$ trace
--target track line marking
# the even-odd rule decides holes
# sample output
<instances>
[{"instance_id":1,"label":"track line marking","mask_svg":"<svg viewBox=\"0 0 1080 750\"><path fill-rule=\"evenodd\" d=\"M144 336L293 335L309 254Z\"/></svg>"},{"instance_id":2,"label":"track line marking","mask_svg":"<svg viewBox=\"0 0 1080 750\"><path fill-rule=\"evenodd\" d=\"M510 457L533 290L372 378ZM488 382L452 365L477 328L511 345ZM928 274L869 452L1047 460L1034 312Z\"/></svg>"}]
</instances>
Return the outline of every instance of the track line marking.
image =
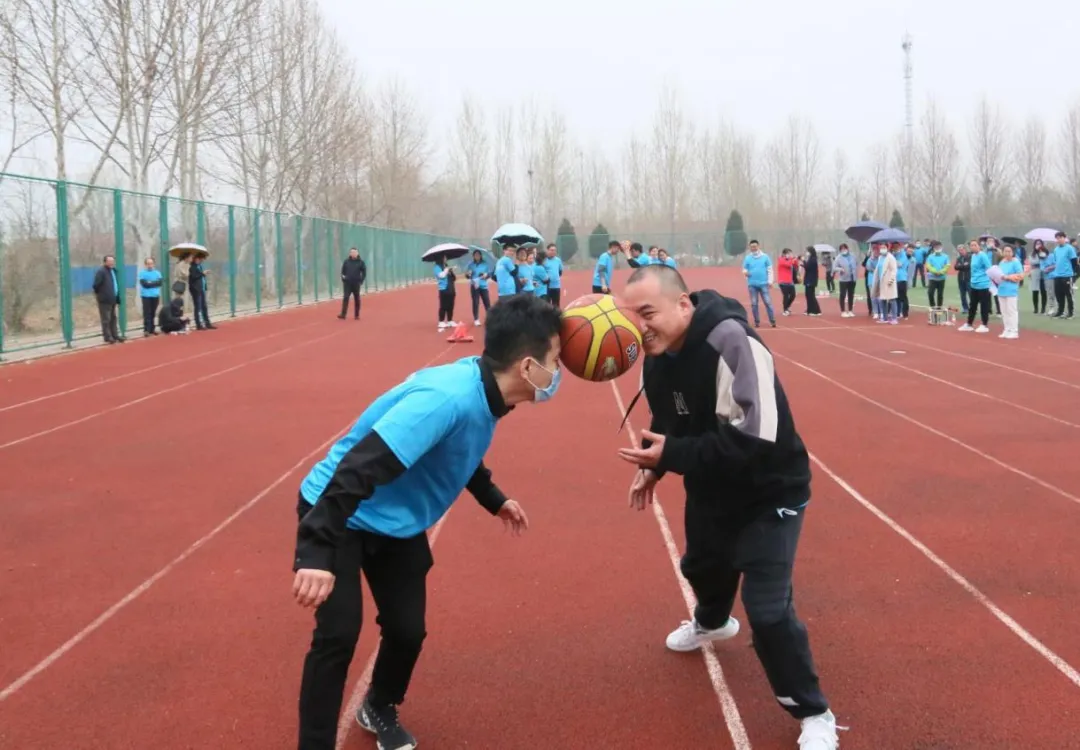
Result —
<instances>
[{"instance_id":1,"label":"track line marking","mask_svg":"<svg viewBox=\"0 0 1080 750\"><path fill-rule=\"evenodd\" d=\"M335 331L334 333L301 342L292 346L256 358L225 369L210 373L169 388L163 389L134 400L128 401L71 421L17 439L0 445L0 450L15 446L43 436L51 434L63 429L81 424L97 417L122 410L154 398L243 368L247 366L338 335L342 331Z\"/></svg>"},{"instance_id":2,"label":"track line marking","mask_svg":"<svg viewBox=\"0 0 1080 750\"><path fill-rule=\"evenodd\" d=\"M751 744L733 695L728 686L713 643L706 643L701 649L711 683L720 705L735 750L751 750ZM680 564L680 555L658 496L654 493L652 508L685 603L692 617L696 601L691 587L681 573ZM609 381L621 415L626 419L626 411L624 403L614 381ZM638 448L638 439L631 422L628 418L626 425L632 447Z\"/></svg>"},{"instance_id":3,"label":"track line marking","mask_svg":"<svg viewBox=\"0 0 1080 750\"><path fill-rule=\"evenodd\" d=\"M189 356L165 362L119 375L106 378L65 390L0 407L0 413L9 411L106 384L174 365L194 360L219 352L252 344L282 335L286 333L317 325L319 323L312 323L288 329L257 338L208 350Z\"/></svg>"},{"instance_id":4,"label":"track line marking","mask_svg":"<svg viewBox=\"0 0 1080 750\"><path fill-rule=\"evenodd\" d=\"M806 365L787 356L773 351L774 356L783 359L841 389L895 416L956 445L1008 471L1024 478L1080 506L1080 498L1071 494L1065 490L996 458L946 433L910 417L856 391Z\"/></svg>"},{"instance_id":5,"label":"track line marking","mask_svg":"<svg viewBox=\"0 0 1080 750\"><path fill-rule=\"evenodd\" d=\"M1073 357L1055 352L1019 346L1015 344L1011 344L1009 349L1059 358L1075 362L1080 362L1080 358ZM1069 334L1037 329L1025 329L1048 335L1055 338L1063 336L1069 338L1074 337ZM910 307L928 310L931 308L927 305L915 304L910 304ZM1035 315L1035 317L1045 317L1040 315Z\"/></svg>"},{"instance_id":6,"label":"track line marking","mask_svg":"<svg viewBox=\"0 0 1080 750\"><path fill-rule=\"evenodd\" d=\"M892 368L902 369L964 392L984 398L1075 429L1080 429L1080 424L1073 423L1001 398L965 387L915 368L903 365L894 360L888 360L836 343L804 333L799 333L803 337L845 350L850 352L885 364Z\"/></svg>"},{"instance_id":7,"label":"track line marking","mask_svg":"<svg viewBox=\"0 0 1080 750\"><path fill-rule=\"evenodd\" d=\"M940 353L989 365L1012 372L1028 376L1074 389L1080 390L1080 385L1064 381L1035 372L1014 367L990 360L932 346L907 339L886 335L875 330L871 330L864 327L854 327L850 329L870 335L926 349ZM844 328L840 326L827 326L837 329Z\"/></svg>"},{"instance_id":8,"label":"track line marking","mask_svg":"<svg viewBox=\"0 0 1080 750\"><path fill-rule=\"evenodd\" d=\"M106 610L24 674L0 691L0 703L10 697L110 620L123 609L142 595L181 563L214 538L320 453L325 450L350 429L356 420L354 418L332 436L304 456L269 485L231 514L209 532L192 544L167 564ZM452 344L422 367L426 367L441 358L452 349Z\"/></svg>"},{"instance_id":9,"label":"track line marking","mask_svg":"<svg viewBox=\"0 0 1080 750\"><path fill-rule=\"evenodd\" d=\"M841 477L834 472L813 453L809 453L810 459L853 499L914 547L1017 636L1051 664L1077 687L1080 687L1080 673L1067 662L1039 640L1005 612L963 576L898 523L868 500Z\"/></svg>"},{"instance_id":10,"label":"track line marking","mask_svg":"<svg viewBox=\"0 0 1080 750\"><path fill-rule=\"evenodd\" d=\"M356 723L354 718L362 703L371 680L380 642L377 641L359 678L339 719L335 746L335 750L340 750L344 747L351 729ZM439 520L429 533L429 546L433 548L436 542L442 527L450 511L448 510Z\"/></svg>"}]
</instances>

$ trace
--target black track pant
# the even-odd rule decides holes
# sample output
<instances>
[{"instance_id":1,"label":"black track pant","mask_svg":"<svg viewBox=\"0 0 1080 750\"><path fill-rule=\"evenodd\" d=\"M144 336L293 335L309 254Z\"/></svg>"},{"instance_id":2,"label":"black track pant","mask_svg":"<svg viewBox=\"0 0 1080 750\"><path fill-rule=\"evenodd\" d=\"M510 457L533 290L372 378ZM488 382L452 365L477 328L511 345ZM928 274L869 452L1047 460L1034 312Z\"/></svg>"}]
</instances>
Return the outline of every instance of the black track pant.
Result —
<instances>
[{"instance_id":1,"label":"black track pant","mask_svg":"<svg viewBox=\"0 0 1080 750\"><path fill-rule=\"evenodd\" d=\"M490 310L490 299L489 290L486 288L471 287L471 297L473 320L479 320L479 307L482 302L485 311Z\"/></svg>"},{"instance_id":2,"label":"black track pant","mask_svg":"<svg viewBox=\"0 0 1080 750\"><path fill-rule=\"evenodd\" d=\"M977 314L977 310L983 327L988 324L990 312L990 302L991 296L989 288L985 289L970 289L969 292L970 297L967 324L973 325Z\"/></svg>"},{"instance_id":3,"label":"black track pant","mask_svg":"<svg viewBox=\"0 0 1080 750\"><path fill-rule=\"evenodd\" d=\"M839 281L840 299L840 306L841 312L853 312L853 308L854 294L856 285L856 281Z\"/></svg>"},{"instance_id":4,"label":"black track pant","mask_svg":"<svg viewBox=\"0 0 1080 750\"><path fill-rule=\"evenodd\" d=\"M944 279L937 280L933 279L928 281L928 294L929 306L933 308L939 308L943 307L943 299L945 283Z\"/></svg>"},{"instance_id":5,"label":"black track pant","mask_svg":"<svg viewBox=\"0 0 1080 750\"><path fill-rule=\"evenodd\" d=\"M343 296L340 317L344 318L347 312L349 299L351 296L354 300L354 317L359 319L361 308L360 284L353 282L343 282Z\"/></svg>"},{"instance_id":6,"label":"black track pant","mask_svg":"<svg viewBox=\"0 0 1080 750\"><path fill-rule=\"evenodd\" d=\"M1056 317L1067 315L1074 315L1074 304L1072 286L1072 278L1053 278L1055 296L1057 305Z\"/></svg>"},{"instance_id":7,"label":"black track pant","mask_svg":"<svg viewBox=\"0 0 1080 750\"><path fill-rule=\"evenodd\" d=\"M713 629L723 626L730 615L741 578L743 603L751 629L753 646L778 701L793 717L802 718L822 713L830 707L820 688L806 628L796 615L793 600L792 571L805 510L769 511L752 522L735 525L710 517L712 509L702 512L698 509L705 504L688 498L685 515L687 547L681 565L682 573L691 585L697 598L694 617L702 627Z\"/></svg>"},{"instance_id":8,"label":"black track pant","mask_svg":"<svg viewBox=\"0 0 1080 750\"><path fill-rule=\"evenodd\" d=\"M453 320L453 315L456 298L456 293L452 290L441 290L439 293L439 322L449 322Z\"/></svg>"},{"instance_id":9,"label":"black track pant","mask_svg":"<svg viewBox=\"0 0 1080 750\"><path fill-rule=\"evenodd\" d=\"M334 565L335 583L331 594L315 613L315 630L303 667L299 706L299 750L333 750L348 672L361 630L363 602L360 573L366 578L378 613L375 621L381 629L381 639L368 695L376 705L402 704L425 638L426 575L434 563L426 534L399 539L349 529L342 547L337 550ZM301 497L297 513L301 519L310 507Z\"/></svg>"}]
</instances>

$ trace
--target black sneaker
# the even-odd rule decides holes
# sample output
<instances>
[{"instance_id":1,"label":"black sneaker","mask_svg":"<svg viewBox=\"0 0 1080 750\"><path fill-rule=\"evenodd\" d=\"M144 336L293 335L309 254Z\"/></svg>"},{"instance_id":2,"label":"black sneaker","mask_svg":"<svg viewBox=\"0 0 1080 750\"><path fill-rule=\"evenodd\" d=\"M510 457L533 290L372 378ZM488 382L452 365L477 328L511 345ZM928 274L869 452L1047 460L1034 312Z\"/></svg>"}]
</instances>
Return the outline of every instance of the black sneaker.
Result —
<instances>
[{"instance_id":1,"label":"black sneaker","mask_svg":"<svg viewBox=\"0 0 1080 750\"><path fill-rule=\"evenodd\" d=\"M376 735L377 739L377 746L379 750L412 750L418 746L414 737L402 727L398 719L396 706L391 705L383 707L375 706L366 698L363 704L356 714L356 720L362 728Z\"/></svg>"}]
</instances>

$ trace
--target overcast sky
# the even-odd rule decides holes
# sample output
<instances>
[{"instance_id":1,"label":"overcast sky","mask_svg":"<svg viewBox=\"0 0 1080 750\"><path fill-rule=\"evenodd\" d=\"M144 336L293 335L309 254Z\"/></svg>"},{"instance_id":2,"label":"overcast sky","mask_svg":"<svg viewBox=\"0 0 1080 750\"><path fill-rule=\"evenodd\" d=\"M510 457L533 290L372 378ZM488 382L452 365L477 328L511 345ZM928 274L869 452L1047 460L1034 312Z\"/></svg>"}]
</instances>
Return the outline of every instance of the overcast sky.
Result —
<instances>
[{"instance_id":1,"label":"overcast sky","mask_svg":"<svg viewBox=\"0 0 1080 750\"><path fill-rule=\"evenodd\" d=\"M513 104L531 96L557 105L565 114L572 132L581 142L620 145L633 129L646 129L662 82L676 83L698 123L711 123L724 112L742 126L768 133L778 130L791 112L812 118L828 151L842 143L856 161L864 148L895 133L904 123L903 32L913 34L916 118L926 97L933 95L946 107L964 149L969 117L983 92L1008 107L1017 121L1037 108L1053 121L1080 97L1080 64L1077 53L1080 12L1073 3L1049 0L966 2L955 0L901 0L878 4L852 0L820 0L816 2L731 2L723 0L665 0L653 4L605 0L548 0L541 2L494 0L391 0L387 2L319 0L363 70L373 81L395 73L411 86L439 138L451 127L462 92L470 91L488 103ZM1058 126L1050 121L1050 134L1056 141Z\"/></svg>"}]
</instances>

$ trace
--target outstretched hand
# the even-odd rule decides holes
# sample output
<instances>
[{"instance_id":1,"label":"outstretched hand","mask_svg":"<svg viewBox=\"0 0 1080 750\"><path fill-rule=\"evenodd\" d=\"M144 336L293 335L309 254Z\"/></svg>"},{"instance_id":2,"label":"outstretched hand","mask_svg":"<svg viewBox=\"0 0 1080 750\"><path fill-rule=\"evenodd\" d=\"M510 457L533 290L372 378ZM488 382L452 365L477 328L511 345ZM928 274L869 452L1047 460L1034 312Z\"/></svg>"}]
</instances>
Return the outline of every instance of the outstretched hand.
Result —
<instances>
[{"instance_id":1,"label":"outstretched hand","mask_svg":"<svg viewBox=\"0 0 1080 750\"><path fill-rule=\"evenodd\" d=\"M528 520L526 515L520 504L513 500L507 500L502 506L497 513L498 517L502 519L506 528L515 536L519 536L528 529Z\"/></svg>"},{"instance_id":2,"label":"outstretched hand","mask_svg":"<svg viewBox=\"0 0 1080 750\"><path fill-rule=\"evenodd\" d=\"M335 577L331 572L318 569L301 569L296 571L293 587L293 594L300 606L317 608L329 597L334 587Z\"/></svg>"},{"instance_id":3,"label":"outstretched hand","mask_svg":"<svg viewBox=\"0 0 1080 750\"><path fill-rule=\"evenodd\" d=\"M651 445L647 448L625 448L619 449L619 456L625 460L643 469L655 469L659 463L663 451L666 438L662 435L651 432L647 430L642 430L641 435L642 439L651 441Z\"/></svg>"}]
</instances>

